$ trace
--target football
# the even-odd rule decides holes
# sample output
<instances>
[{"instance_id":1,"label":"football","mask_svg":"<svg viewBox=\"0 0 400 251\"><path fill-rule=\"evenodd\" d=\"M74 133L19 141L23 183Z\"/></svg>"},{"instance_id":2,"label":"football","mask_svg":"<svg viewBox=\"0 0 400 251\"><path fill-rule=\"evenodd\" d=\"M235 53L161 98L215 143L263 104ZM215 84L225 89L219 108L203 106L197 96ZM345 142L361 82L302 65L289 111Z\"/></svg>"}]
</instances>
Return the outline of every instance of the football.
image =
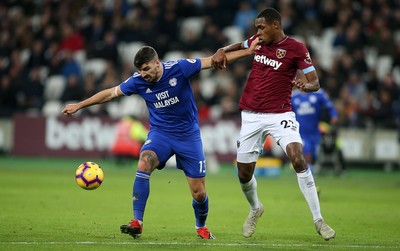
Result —
<instances>
[{"instance_id":1,"label":"football","mask_svg":"<svg viewBox=\"0 0 400 251\"><path fill-rule=\"evenodd\" d=\"M77 168L75 176L75 179L78 185L82 188L88 190L93 190L97 188L102 184L104 177L103 171L99 165L93 162L84 162Z\"/></svg>"}]
</instances>

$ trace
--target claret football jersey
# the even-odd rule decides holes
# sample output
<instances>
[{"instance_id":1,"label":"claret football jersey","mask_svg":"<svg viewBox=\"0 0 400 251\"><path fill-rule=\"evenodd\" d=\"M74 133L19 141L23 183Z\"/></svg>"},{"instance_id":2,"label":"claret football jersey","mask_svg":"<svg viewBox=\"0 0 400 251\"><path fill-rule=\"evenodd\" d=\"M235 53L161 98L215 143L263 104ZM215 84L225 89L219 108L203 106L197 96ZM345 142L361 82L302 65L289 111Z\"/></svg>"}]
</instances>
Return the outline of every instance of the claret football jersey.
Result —
<instances>
[{"instance_id":1,"label":"claret football jersey","mask_svg":"<svg viewBox=\"0 0 400 251\"><path fill-rule=\"evenodd\" d=\"M238 109L256 112L271 113L280 113L292 111L291 102L291 94L293 86L291 82L295 77L298 69L302 70L305 74L315 70L309 52L304 44L286 35L281 41L267 45L263 43L259 45L256 49L255 55L253 59L252 68L240 100ZM244 45L247 49L251 43L256 37L256 35L244 41Z\"/></svg>"}]
</instances>

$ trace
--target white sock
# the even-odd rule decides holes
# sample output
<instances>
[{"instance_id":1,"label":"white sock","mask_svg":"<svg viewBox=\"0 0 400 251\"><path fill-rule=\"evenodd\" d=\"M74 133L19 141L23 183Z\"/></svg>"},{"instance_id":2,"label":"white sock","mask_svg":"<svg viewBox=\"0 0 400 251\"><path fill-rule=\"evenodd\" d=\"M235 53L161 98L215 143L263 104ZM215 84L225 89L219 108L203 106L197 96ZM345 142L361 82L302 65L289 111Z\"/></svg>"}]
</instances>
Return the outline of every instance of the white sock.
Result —
<instances>
[{"instance_id":1,"label":"white sock","mask_svg":"<svg viewBox=\"0 0 400 251\"><path fill-rule=\"evenodd\" d=\"M319 201L316 188L314 179L310 169L307 169L307 171L302 173L297 173L298 181L300 189L304 196L309 206L314 222L318 219L322 219L322 218Z\"/></svg>"},{"instance_id":2,"label":"white sock","mask_svg":"<svg viewBox=\"0 0 400 251\"><path fill-rule=\"evenodd\" d=\"M253 175L252 179L248 182L243 184L244 183L240 183L241 185L242 190L246 198L250 205L252 210L255 210L259 208L260 206L260 202L258 198L257 191L257 182L254 175Z\"/></svg>"}]
</instances>

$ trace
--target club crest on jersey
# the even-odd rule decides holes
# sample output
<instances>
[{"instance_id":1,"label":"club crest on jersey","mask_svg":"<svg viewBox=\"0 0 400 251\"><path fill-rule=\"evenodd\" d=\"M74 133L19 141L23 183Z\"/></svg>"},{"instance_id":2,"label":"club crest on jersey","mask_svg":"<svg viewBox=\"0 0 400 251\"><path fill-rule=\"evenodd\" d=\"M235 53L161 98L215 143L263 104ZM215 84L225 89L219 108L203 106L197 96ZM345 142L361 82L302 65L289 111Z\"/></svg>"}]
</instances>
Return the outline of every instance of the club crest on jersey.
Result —
<instances>
[{"instance_id":1,"label":"club crest on jersey","mask_svg":"<svg viewBox=\"0 0 400 251\"><path fill-rule=\"evenodd\" d=\"M282 59L284 56L285 58L286 52L286 50L282 49L277 49L276 54L277 58Z\"/></svg>"},{"instance_id":2,"label":"club crest on jersey","mask_svg":"<svg viewBox=\"0 0 400 251\"><path fill-rule=\"evenodd\" d=\"M177 82L177 79L175 78L173 78L169 80L169 84L172 86L176 86Z\"/></svg>"}]
</instances>

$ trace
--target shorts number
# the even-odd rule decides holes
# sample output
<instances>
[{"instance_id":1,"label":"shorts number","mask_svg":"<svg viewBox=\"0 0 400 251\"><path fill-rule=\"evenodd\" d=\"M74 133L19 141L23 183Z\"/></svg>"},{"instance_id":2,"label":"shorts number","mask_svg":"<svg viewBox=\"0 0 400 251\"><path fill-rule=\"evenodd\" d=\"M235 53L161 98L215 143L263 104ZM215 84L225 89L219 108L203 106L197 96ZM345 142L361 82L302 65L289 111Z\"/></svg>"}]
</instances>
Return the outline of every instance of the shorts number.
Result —
<instances>
[{"instance_id":1,"label":"shorts number","mask_svg":"<svg viewBox=\"0 0 400 251\"><path fill-rule=\"evenodd\" d=\"M284 128L288 128L292 127L294 123L293 122L292 120L282 120L280 124L284 126Z\"/></svg>"},{"instance_id":2,"label":"shorts number","mask_svg":"<svg viewBox=\"0 0 400 251\"><path fill-rule=\"evenodd\" d=\"M205 160L201 161L199 161L199 168L200 166L199 172L202 173L206 173L206 167Z\"/></svg>"}]
</instances>

